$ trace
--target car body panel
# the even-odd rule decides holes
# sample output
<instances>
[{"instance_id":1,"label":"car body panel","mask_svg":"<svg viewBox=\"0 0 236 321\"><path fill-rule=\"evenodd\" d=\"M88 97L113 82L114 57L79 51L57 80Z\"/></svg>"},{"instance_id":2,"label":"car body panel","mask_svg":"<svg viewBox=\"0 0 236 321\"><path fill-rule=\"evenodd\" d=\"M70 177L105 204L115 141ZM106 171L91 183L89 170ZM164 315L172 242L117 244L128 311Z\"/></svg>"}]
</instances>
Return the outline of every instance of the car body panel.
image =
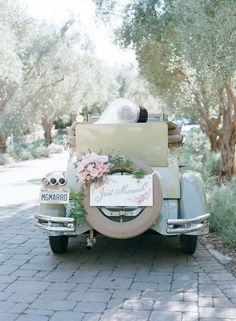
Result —
<instances>
[{"instance_id":1,"label":"car body panel","mask_svg":"<svg viewBox=\"0 0 236 321\"><path fill-rule=\"evenodd\" d=\"M206 201L204 184L202 179L200 173L194 171L186 170L182 169L181 174L180 181L181 187L180 210L179 218L183 219L187 218L190 219L195 217L206 213ZM202 229L202 234L206 234L209 230L207 226L206 229ZM191 235L200 234L197 232L192 232Z\"/></svg>"},{"instance_id":2,"label":"car body panel","mask_svg":"<svg viewBox=\"0 0 236 321\"><path fill-rule=\"evenodd\" d=\"M180 171L178 161L178 156L179 158L178 152L175 148L171 148L170 150L169 148L168 159L168 166L164 167L153 167L153 168L158 175L160 179L163 193L163 198L166 199L179 199L180 197Z\"/></svg>"},{"instance_id":3,"label":"car body panel","mask_svg":"<svg viewBox=\"0 0 236 321\"><path fill-rule=\"evenodd\" d=\"M66 180L66 186L52 186L48 185L47 188L60 189L67 187L70 191L75 193L81 190L82 183L77 179L75 164L76 160L89 151L106 154L111 152L126 156L132 156L144 162L155 171L159 178L163 196L163 201L159 216L150 228L163 235L179 235L183 234L196 235L206 234L209 230L208 220L209 216L206 212L206 206L204 184L199 173L192 171L187 171L180 167L179 162L179 149L180 143L168 146L168 130L167 123L161 121L157 123L133 124L80 124L76 125L76 150L71 148L71 154L68 162L65 176ZM95 228L87 222L86 217L82 217L77 221L69 222L71 202L67 204L41 204L40 209L40 215L35 215L36 225L48 235L79 235L92 230ZM50 177L55 174L50 173ZM62 221L64 216L65 222ZM57 176L61 176L56 172Z\"/></svg>"},{"instance_id":4,"label":"car body panel","mask_svg":"<svg viewBox=\"0 0 236 321\"><path fill-rule=\"evenodd\" d=\"M127 156L135 157L145 162L151 166L156 166L163 167L168 165L168 144L167 123L141 123L139 124L80 124L76 126L76 147L77 157L81 157L81 153L86 153L90 150L97 153L101 152L105 154L111 153Z\"/></svg>"}]
</instances>

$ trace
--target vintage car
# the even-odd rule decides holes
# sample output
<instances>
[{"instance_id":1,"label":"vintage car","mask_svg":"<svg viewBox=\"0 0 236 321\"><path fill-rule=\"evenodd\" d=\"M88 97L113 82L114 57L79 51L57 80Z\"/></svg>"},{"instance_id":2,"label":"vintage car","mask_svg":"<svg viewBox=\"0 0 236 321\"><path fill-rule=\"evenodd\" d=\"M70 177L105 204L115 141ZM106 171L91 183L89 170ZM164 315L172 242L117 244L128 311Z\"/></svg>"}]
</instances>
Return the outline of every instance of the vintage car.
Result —
<instances>
[{"instance_id":1,"label":"vintage car","mask_svg":"<svg viewBox=\"0 0 236 321\"><path fill-rule=\"evenodd\" d=\"M66 171L52 172L43 177L40 198L40 214L34 216L37 228L48 234L51 250L55 253L62 253L66 251L69 238L83 234L87 234L87 248L91 249L96 241L96 235L99 233L111 238L124 239L135 237L150 229L162 235L179 237L181 250L187 254L193 254L196 248L198 235L208 234L209 226L208 220L210 215L206 210L204 185L199 173L187 170L179 162L179 151L182 141L180 130L173 122L167 121L163 115L153 115L147 123L113 124L103 124L81 123L73 124L69 132L70 156ZM90 153L94 155L109 155L114 162L109 168L107 173L98 180L85 183L78 179L78 161ZM145 174L140 177L134 177L133 172Z\"/></svg>"}]
</instances>

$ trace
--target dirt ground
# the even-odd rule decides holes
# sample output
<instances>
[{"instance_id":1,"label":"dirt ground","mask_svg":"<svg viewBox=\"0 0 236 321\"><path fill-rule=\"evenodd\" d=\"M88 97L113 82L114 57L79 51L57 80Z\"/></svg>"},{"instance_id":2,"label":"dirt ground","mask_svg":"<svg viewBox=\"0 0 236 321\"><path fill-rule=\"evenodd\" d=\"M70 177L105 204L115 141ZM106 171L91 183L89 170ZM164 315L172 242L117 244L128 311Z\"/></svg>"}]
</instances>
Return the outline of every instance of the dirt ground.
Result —
<instances>
[{"instance_id":1,"label":"dirt ground","mask_svg":"<svg viewBox=\"0 0 236 321\"><path fill-rule=\"evenodd\" d=\"M232 259L229 263L225 264L224 263L225 268L229 271L236 277L236 247L230 246L232 245L227 244L223 241L220 238L216 233L209 233L209 234L200 238L201 241L204 245L209 244L213 246L215 250L219 251L221 254L226 255L232 258Z\"/></svg>"}]
</instances>

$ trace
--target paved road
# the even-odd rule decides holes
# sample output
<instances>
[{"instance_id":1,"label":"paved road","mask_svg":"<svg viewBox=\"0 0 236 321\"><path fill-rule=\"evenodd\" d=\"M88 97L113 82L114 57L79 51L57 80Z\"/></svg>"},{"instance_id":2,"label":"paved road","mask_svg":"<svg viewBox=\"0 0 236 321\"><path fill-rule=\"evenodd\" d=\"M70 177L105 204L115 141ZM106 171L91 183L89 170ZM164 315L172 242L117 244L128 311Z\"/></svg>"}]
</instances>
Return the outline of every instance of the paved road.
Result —
<instances>
[{"instance_id":1,"label":"paved road","mask_svg":"<svg viewBox=\"0 0 236 321\"><path fill-rule=\"evenodd\" d=\"M191 321L236 320L236 279L200 245L193 257L184 256L178 249L178 241L174 238L168 238L158 237L154 234L148 234L129 240L113 240L100 236L95 247L90 252L85 249L85 236L80 237L70 240L69 251L62 255L53 255L50 250L45 236L35 231L32 220L33 215L38 212L37 200L40 183L40 177L53 168L61 169L65 167L67 155L63 154L48 160L44 159L20 163L8 168L0 168L0 186L1 190L0 209L0 321L7 321L62 321Z\"/></svg>"}]
</instances>

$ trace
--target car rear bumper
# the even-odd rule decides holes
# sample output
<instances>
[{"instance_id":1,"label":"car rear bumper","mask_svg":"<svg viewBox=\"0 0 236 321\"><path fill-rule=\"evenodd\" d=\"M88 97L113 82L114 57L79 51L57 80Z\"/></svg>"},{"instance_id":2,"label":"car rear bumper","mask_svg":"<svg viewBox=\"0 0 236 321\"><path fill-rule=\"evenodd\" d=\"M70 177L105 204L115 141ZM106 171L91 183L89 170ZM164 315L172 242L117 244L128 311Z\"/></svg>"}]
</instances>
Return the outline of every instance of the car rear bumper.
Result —
<instances>
[{"instance_id":1,"label":"car rear bumper","mask_svg":"<svg viewBox=\"0 0 236 321\"><path fill-rule=\"evenodd\" d=\"M35 215L34 218L36 227L44 231L58 233L71 233L75 232L75 223L74 218L64 217L55 217L43 215Z\"/></svg>"},{"instance_id":2,"label":"car rear bumper","mask_svg":"<svg viewBox=\"0 0 236 321\"><path fill-rule=\"evenodd\" d=\"M206 214L196 217L188 219L167 219L167 234L169 235L192 234L199 235L208 233L209 227L209 220L210 214L206 212ZM75 230L76 230L74 218L66 217L57 217L42 215L35 215L34 218L36 227L43 231L47 232L58 233L74 234Z\"/></svg>"},{"instance_id":3,"label":"car rear bumper","mask_svg":"<svg viewBox=\"0 0 236 321\"><path fill-rule=\"evenodd\" d=\"M167 233L171 235L190 234L192 233L196 235L200 235L208 233L209 229L209 219L210 215L211 214L207 213L193 218L185 219L167 219Z\"/></svg>"}]
</instances>

